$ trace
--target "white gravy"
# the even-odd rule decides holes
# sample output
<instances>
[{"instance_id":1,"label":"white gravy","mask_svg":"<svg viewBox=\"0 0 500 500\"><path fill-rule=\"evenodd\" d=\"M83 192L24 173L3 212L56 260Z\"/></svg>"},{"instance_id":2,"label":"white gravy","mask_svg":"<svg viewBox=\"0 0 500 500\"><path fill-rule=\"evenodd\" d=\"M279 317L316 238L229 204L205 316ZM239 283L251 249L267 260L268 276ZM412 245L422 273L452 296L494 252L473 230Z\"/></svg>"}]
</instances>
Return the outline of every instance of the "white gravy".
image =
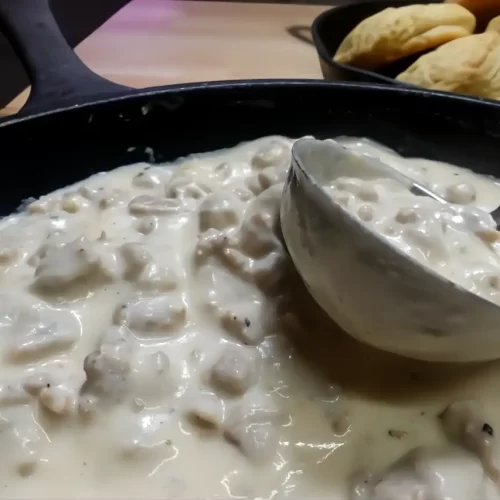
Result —
<instances>
[{"instance_id":1,"label":"white gravy","mask_svg":"<svg viewBox=\"0 0 500 500\"><path fill-rule=\"evenodd\" d=\"M0 230L0 490L3 498L282 498L470 500L475 496L499 500L494 434L500 427L500 363L469 366L434 365L403 359L361 345L341 332L308 296L289 261L279 236L278 215L282 185L290 160L291 140L272 136L216 153L188 157L166 166L132 165L96 176L30 203L23 212L3 219ZM453 182L465 182L475 187L477 205L490 209L500 197L500 187L493 181L451 166L401 158L367 141L350 140L350 146L386 155L398 165L409 165L414 175L440 192Z\"/></svg>"},{"instance_id":2,"label":"white gravy","mask_svg":"<svg viewBox=\"0 0 500 500\"><path fill-rule=\"evenodd\" d=\"M429 197L415 195L406 186L395 180L381 177L376 178L337 177L324 187L331 197L360 219L363 223L383 236L391 244L444 277L493 302L500 304L500 233L496 229L496 224L488 212L500 205L500 186L497 180L479 176L469 171L450 166L421 160L403 159L392 153L381 150L367 141L346 141L345 145L371 156L375 155L391 166L435 191L450 203L445 205Z\"/></svg>"}]
</instances>

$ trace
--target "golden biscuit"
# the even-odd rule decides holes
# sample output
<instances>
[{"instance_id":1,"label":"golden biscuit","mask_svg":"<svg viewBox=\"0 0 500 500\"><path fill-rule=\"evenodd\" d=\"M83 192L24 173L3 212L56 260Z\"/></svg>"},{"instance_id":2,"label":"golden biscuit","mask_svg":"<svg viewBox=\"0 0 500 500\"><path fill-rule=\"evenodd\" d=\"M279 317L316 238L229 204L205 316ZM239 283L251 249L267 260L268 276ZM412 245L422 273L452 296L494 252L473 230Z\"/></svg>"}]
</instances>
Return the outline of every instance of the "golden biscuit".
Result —
<instances>
[{"instance_id":1,"label":"golden biscuit","mask_svg":"<svg viewBox=\"0 0 500 500\"><path fill-rule=\"evenodd\" d=\"M432 52L422 56L404 72L397 76L397 80L431 89L455 92L469 95L494 99L500 99L500 36L497 32L491 31L455 40L444 45Z\"/></svg>"},{"instance_id":2,"label":"golden biscuit","mask_svg":"<svg viewBox=\"0 0 500 500\"><path fill-rule=\"evenodd\" d=\"M493 31L499 33L500 33L500 16L494 17L496 18L491 19L487 26L486 31L489 32Z\"/></svg>"},{"instance_id":3,"label":"golden biscuit","mask_svg":"<svg viewBox=\"0 0 500 500\"><path fill-rule=\"evenodd\" d=\"M388 8L364 20L351 31L340 45L334 57L334 61L367 69L374 69L407 56L428 50L454 39L470 35L474 30L476 22L474 15L458 4L441 4L413 5L396 8Z\"/></svg>"}]
</instances>

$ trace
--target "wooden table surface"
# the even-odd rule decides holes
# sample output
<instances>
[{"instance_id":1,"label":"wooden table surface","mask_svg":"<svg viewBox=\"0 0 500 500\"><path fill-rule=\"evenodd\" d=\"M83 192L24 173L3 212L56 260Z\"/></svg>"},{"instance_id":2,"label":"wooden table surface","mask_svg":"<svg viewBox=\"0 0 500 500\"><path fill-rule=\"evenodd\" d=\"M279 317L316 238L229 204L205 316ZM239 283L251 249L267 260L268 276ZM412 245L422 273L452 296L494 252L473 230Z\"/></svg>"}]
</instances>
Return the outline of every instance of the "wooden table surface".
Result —
<instances>
[{"instance_id":1,"label":"wooden table surface","mask_svg":"<svg viewBox=\"0 0 500 500\"><path fill-rule=\"evenodd\" d=\"M111 80L135 87L143 87L186 82L233 79L262 78L321 78L318 60L313 45L292 35L289 30L304 30L309 37L308 29L313 19L328 7L307 5L243 3L181 0L133 0L78 46L76 52L91 69ZM29 93L28 88L0 113L5 115L17 112L24 103Z\"/></svg>"}]
</instances>

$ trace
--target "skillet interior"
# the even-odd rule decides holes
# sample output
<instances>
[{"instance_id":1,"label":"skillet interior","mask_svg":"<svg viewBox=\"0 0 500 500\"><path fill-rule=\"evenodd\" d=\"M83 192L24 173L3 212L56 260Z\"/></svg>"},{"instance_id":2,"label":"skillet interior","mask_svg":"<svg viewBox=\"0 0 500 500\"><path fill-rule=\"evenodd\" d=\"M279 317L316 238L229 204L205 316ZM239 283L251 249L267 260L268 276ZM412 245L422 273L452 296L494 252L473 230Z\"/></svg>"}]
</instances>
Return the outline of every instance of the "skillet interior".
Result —
<instances>
[{"instance_id":1,"label":"skillet interior","mask_svg":"<svg viewBox=\"0 0 500 500\"><path fill-rule=\"evenodd\" d=\"M167 161L186 154L217 149L269 134L281 134L293 137L312 135L322 138L340 135L366 136L379 141L407 156L413 155L455 163L481 172L500 176L500 106L472 99L397 88L309 81L256 81L252 82L215 83L173 87L91 105L67 109L4 123L0 127L0 140L3 187L0 208L2 214L11 213L26 197L36 197L84 178L94 173L149 158L148 148L153 148L155 161Z\"/></svg>"},{"instance_id":2,"label":"skillet interior","mask_svg":"<svg viewBox=\"0 0 500 500\"><path fill-rule=\"evenodd\" d=\"M5 215L16 209L24 198L39 196L87 177L94 173L150 158L152 149L155 161L168 161L184 155L232 146L240 142L272 134L296 137L311 135L321 138L343 135L369 136L404 154L451 162L482 172L500 176L500 104L459 96L414 89L357 84L333 83L310 80L219 82L167 87L140 92L107 81L87 69L67 45L50 11L49 0L0 0L0 25L25 65L33 85L30 97L20 117L0 123L0 148L3 186L0 213Z\"/></svg>"}]
</instances>

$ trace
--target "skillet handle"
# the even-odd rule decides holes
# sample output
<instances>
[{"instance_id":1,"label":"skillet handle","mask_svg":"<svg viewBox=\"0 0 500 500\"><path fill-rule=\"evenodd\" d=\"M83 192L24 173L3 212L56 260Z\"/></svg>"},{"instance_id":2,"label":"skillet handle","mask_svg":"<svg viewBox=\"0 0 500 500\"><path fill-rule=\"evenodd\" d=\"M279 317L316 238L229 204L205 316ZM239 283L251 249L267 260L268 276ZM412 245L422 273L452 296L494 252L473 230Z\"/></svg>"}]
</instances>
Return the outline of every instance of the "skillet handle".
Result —
<instances>
[{"instance_id":1,"label":"skillet handle","mask_svg":"<svg viewBox=\"0 0 500 500\"><path fill-rule=\"evenodd\" d=\"M5 35L25 67L32 85L31 92L27 102L20 112L23 115L39 113L69 106L82 104L95 100L130 93L130 88L108 81L87 68L67 43L52 14L48 0L0 0L0 29Z\"/></svg>"}]
</instances>

